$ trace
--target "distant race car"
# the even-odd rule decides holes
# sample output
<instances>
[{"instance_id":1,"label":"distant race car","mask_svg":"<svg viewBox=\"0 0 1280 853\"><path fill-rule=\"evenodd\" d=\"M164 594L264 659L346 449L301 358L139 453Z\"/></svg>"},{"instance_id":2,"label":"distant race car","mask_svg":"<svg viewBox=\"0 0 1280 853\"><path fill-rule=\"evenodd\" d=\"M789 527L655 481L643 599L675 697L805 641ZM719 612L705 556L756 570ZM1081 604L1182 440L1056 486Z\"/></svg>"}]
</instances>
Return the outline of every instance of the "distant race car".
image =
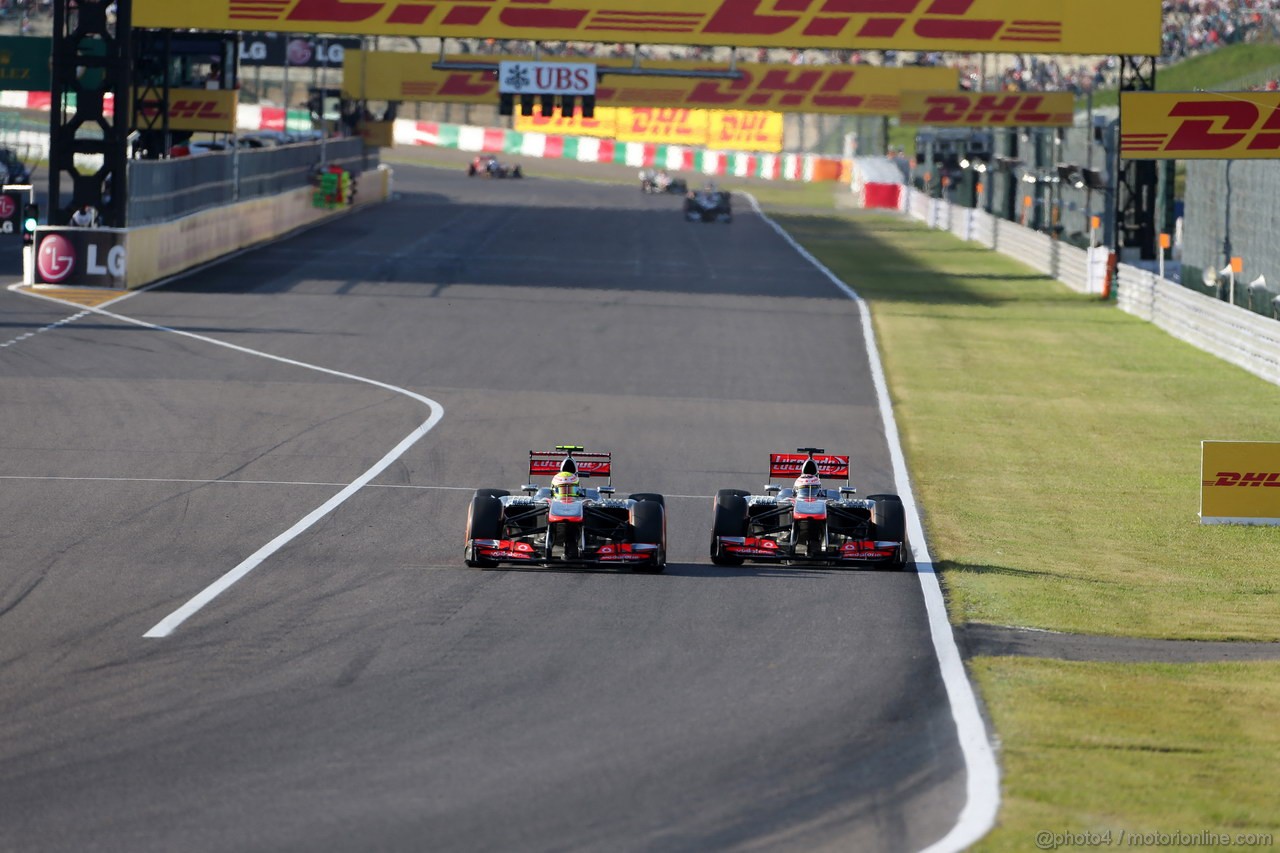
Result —
<instances>
[{"instance_id":1,"label":"distant race car","mask_svg":"<svg viewBox=\"0 0 1280 853\"><path fill-rule=\"evenodd\" d=\"M628 565L636 572L662 573L666 563L666 526L664 497L654 493L635 493L624 499L615 499L611 478L611 453L586 453L581 446L564 445L547 452L529 451L529 475L551 477L553 486L523 485L523 496L514 496L502 489L477 489L468 512L464 557L467 566L492 569L501 563L586 566ZM580 479L606 477L605 484L593 489L580 486Z\"/></svg>"},{"instance_id":2,"label":"distant race car","mask_svg":"<svg viewBox=\"0 0 1280 853\"><path fill-rule=\"evenodd\" d=\"M710 187L702 190L688 192L686 196L684 207L685 220L692 222L721 222L728 223L732 222L731 196L730 192L718 190Z\"/></svg>"},{"instance_id":3,"label":"distant race car","mask_svg":"<svg viewBox=\"0 0 1280 853\"><path fill-rule=\"evenodd\" d=\"M665 170L657 171L646 169L640 172L641 191L646 193L657 194L667 193L684 195L688 193L687 183L684 179L667 174Z\"/></svg>"},{"instance_id":4,"label":"distant race car","mask_svg":"<svg viewBox=\"0 0 1280 853\"><path fill-rule=\"evenodd\" d=\"M775 453L770 456L769 478L796 478L791 488L768 483L762 496L737 489L720 489L715 498L710 555L714 565L737 566L749 560L769 563L868 566L902 570L911 563L902 500L895 494L876 494L860 500L854 497L856 490L849 485L849 456L826 455L821 448L801 448L794 454ZM821 487L823 478L846 479L846 485L835 490Z\"/></svg>"},{"instance_id":5,"label":"distant race car","mask_svg":"<svg viewBox=\"0 0 1280 853\"><path fill-rule=\"evenodd\" d=\"M468 166L468 177L480 175L493 178L523 178L522 171L520 165L505 166L499 162L495 156L476 156Z\"/></svg>"}]
</instances>

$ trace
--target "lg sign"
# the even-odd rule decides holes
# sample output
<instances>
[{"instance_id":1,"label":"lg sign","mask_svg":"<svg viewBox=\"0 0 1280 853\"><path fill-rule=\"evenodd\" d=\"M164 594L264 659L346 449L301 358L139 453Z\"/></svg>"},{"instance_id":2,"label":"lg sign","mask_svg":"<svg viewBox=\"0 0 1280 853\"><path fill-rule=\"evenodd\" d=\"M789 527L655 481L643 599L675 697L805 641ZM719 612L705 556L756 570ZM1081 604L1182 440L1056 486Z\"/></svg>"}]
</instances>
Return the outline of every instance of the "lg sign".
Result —
<instances>
[{"instance_id":1,"label":"lg sign","mask_svg":"<svg viewBox=\"0 0 1280 853\"><path fill-rule=\"evenodd\" d=\"M76 256L74 248L68 239L58 234L49 234L41 241L37 255L37 267L43 282L56 284L65 281L71 274L75 267Z\"/></svg>"},{"instance_id":2,"label":"lg sign","mask_svg":"<svg viewBox=\"0 0 1280 853\"><path fill-rule=\"evenodd\" d=\"M17 205L11 196L7 195L0 195L0 220L7 220L13 218L17 212Z\"/></svg>"},{"instance_id":3,"label":"lg sign","mask_svg":"<svg viewBox=\"0 0 1280 853\"><path fill-rule=\"evenodd\" d=\"M84 229L42 234L36 254L36 270L38 283L120 287L125 283L127 271L127 256L120 232L106 229Z\"/></svg>"}]
</instances>

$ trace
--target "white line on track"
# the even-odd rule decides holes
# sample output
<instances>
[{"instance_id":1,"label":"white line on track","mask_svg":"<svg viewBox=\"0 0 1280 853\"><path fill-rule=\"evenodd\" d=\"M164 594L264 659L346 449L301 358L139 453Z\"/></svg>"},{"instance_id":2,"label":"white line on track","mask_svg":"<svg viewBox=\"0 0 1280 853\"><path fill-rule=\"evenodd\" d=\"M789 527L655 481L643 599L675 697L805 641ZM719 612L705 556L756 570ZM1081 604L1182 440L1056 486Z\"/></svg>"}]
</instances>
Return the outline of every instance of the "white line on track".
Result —
<instances>
[{"instance_id":1,"label":"white line on track","mask_svg":"<svg viewBox=\"0 0 1280 853\"><path fill-rule=\"evenodd\" d=\"M52 330L82 318L88 315L90 311L84 310L55 322L2 343L0 343L0 348L6 348L44 332Z\"/></svg>"},{"instance_id":2,"label":"white line on track","mask_svg":"<svg viewBox=\"0 0 1280 853\"><path fill-rule=\"evenodd\" d=\"M49 481L139 483L173 483L207 485L303 486L314 487L341 487L348 484L339 482L238 480L185 478L153 478L29 475L0 475L0 481ZM371 484L366 487L372 489L398 489L407 490L472 492L476 487L403 484ZM663 494L666 499L685 499L710 500L712 495L695 495Z\"/></svg>"},{"instance_id":3,"label":"white line on track","mask_svg":"<svg viewBox=\"0 0 1280 853\"><path fill-rule=\"evenodd\" d=\"M379 381L275 355L189 332L155 324L107 311L104 307L136 294L197 271L193 270L125 295L88 311L122 322L203 342L245 354L374 386L408 397L426 406L431 412L430 416L371 467L329 499L259 549L159 622L142 636L149 638L168 637L175 629L275 553L356 494L399 458L442 420L444 409L438 402L400 387ZM18 290L19 284L9 289L33 297L64 304L59 300L34 292Z\"/></svg>"},{"instance_id":4,"label":"white line on track","mask_svg":"<svg viewBox=\"0 0 1280 853\"><path fill-rule=\"evenodd\" d=\"M999 807L999 771L974 692L955 641L913 493L868 306L860 296L765 213L751 193L744 193L756 213L797 252L857 305L898 490L907 511L913 556L923 592L933 643L950 704L967 770L966 801L955 826L943 837L927 848L924 853L964 850L987 834L994 825Z\"/></svg>"}]
</instances>

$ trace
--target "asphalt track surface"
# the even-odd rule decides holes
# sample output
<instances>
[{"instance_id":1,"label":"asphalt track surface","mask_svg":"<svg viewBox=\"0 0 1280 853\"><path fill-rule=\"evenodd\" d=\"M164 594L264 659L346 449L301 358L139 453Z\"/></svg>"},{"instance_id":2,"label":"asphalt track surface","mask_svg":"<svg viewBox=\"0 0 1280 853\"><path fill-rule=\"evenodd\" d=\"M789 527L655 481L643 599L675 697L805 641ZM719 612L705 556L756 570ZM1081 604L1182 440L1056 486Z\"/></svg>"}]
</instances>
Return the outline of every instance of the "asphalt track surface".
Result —
<instances>
[{"instance_id":1,"label":"asphalt track surface","mask_svg":"<svg viewBox=\"0 0 1280 853\"><path fill-rule=\"evenodd\" d=\"M444 417L385 471L162 638L143 634L361 475L432 416L427 406L399 392L92 314L0 349L0 719L0 850L914 850L945 836L963 807L965 772L915 573L710 566L706 553L714 490L763 484L767 453L811 444L850 454L863 494L894 489L855 306L742 205L734 225L684 224L675 199L582 182L469 180L457 172L397 166L398 198L113 305L117 313L401 388L440 403ZM460 545L471 488L522 484L527 450L568 442L614 451L618 490L668 494L670 566L667 573L465 569ZM0 290L0 344L78 312Z\"/></svg>"}]
</instances>

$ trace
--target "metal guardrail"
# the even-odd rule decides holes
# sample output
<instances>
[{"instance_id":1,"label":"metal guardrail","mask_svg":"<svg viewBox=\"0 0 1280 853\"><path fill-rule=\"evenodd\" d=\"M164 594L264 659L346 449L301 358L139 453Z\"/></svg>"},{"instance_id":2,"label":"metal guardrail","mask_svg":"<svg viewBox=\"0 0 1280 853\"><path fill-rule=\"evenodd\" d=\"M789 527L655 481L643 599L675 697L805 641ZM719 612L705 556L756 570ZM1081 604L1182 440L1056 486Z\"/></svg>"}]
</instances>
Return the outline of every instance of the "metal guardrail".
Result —
<instances>
[{"instance_id":1,"label":"metal guardrail","mask_svg":"<svg viewBox=\"0 0 1280 853\"><path fill-rule=\"evenodd\" d=\"M237 152L218 152L167 160L130 162L128 179L130 192L126 223L131 227L165 222L203 210L249 199L267 196L309 185L316 167L321 163L321 142L309 142L264 149L241 149ZM323 147L325 162L340 165L355 175L378 166L377 151L366 152L361 138L326 141Z\"/></svg>"},{"instance_id":2,"label":"metal guardrail","mask_svg":"<svg viewBox=\"0 0 1280 853\"><path fill-rule=\"evenodd\" d=\"M1118 308L1150 322L1175 337L1238 366L1271 383L1280 385L1280 322L1184 286L1137 267L1120 264L1114 284ZM978 243L1031 266L1081 293L1091 293L1088 252L1006 220L1000 220L982 211L955 206L908 189L904 209L913 218Z\"/></svg>"}]
</instances>

